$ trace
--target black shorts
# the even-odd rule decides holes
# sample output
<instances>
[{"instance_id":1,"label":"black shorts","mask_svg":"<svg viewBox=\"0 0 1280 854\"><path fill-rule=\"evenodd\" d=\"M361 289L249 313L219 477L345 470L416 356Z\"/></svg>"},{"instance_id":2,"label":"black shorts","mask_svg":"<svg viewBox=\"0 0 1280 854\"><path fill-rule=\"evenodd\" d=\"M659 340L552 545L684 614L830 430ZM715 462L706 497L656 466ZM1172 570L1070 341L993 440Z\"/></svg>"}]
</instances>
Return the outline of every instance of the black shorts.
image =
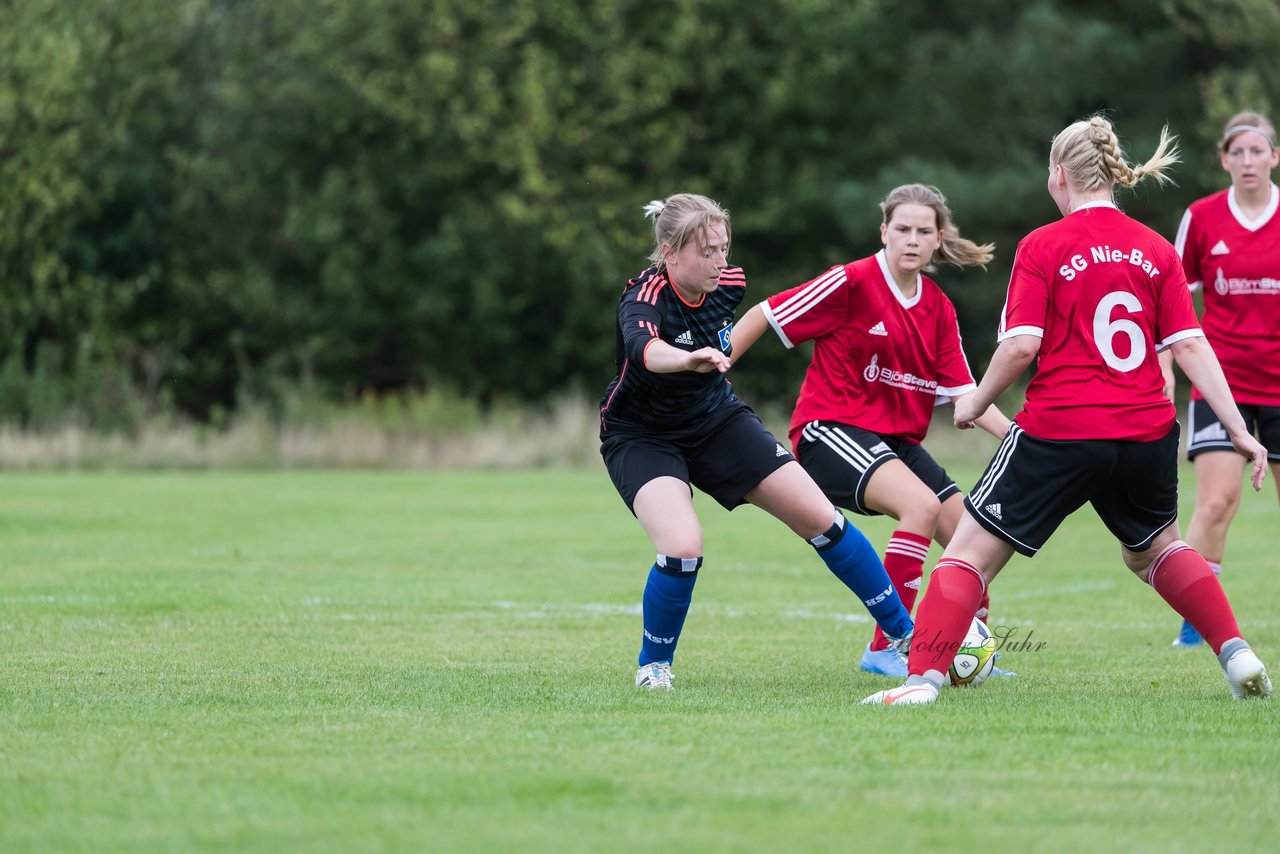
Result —
<instances>
[{"instance_id":1,"label":"black shorts","mask_svg":"<svg viewBox=\"0 0 1280 854\"><path fill-rule=\"evenodd\" d=\"M616 433L606 436L601 446L601 453L613 484L628 507L634 513L633 503L639 490L650 481L661 476L676 477L708 494L724 507L731 510L745 502L745 495L768 476L794 458L765 427L754 411L744 404L738 404L728 416L711 427L705 436L680 441L633 433Z\"/></svg>"},{"instance_id":2,"label":"black shorts","mask_svg":"<svg viewBox=\"0 0 1280 854\"><path fill-rule=\"evenodd\" d=\"M829 421L814 421L804 426L796 452L802 465L831 501L858 514L870 516L882 515L865 506L865 493L872 474L888 460L899 459L924 483L932 489L940 502L961 491L959 487L920 444L900 439L886 438L860 428Z\"/></svg>"},{"instance_id":3,"label":"black shorts","mask_svg":"<svg viewBox=\"0 0 1280 854\"><path fill-rule=\"evenodd\" d=\"M1190 401L1188 408L1187 425L1188 439L1187 458L1192 461L1201 453L1207 451L1235 451L1225 429L1206 401L1199 399ZM1248 431L1257 437L1267 450L1269 462L1280 462L1280 407L1245 404L1238 404L1238 408L1244 418Z\"/></svg>"},{"instance_id":4,"label":"black shorts","mask_svg":"<svg viewBox=\"0 0 1280 854\"><path fill-rule=\"evenodd\" d=\"M1154 537L1177 519L1178 499L1177 482L1179 427L1176 422L1165 437L1149 442L1110 440L1049 441L1035 438L1013 424L977 485L964 500L967 511L985 528L1025 556L1034 556L1066 517L1089 501L1107 528L1130 551L1141 552L1149 548Z\"/></svg>"}]
</instances>

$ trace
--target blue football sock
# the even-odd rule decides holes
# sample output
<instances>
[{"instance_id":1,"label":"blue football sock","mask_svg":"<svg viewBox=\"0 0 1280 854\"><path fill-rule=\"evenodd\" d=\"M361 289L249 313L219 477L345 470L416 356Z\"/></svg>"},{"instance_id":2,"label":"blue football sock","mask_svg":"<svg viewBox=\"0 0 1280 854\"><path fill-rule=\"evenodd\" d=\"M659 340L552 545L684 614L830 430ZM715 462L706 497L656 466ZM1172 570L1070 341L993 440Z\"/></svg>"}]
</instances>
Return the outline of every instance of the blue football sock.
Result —
<instances>
[{"instance_id":1,"label":"blue football sock","mask_svg":"<svg viewBox=\"0 0 1280 854\"><path fill-rule=\"evenodd\" d=\"M702 558L672 558L658 554L657 560L650 570L643 596L643 638L639 661L640 666L657 661L671 662L689 608L698 570L702 563Z\"/></svg>"},{"instance_id":2,"label":"blue football sock","mask_svg":"<svg viewBox=\"0 0 1280 854\"><path fill-rule=\"evenodd\" d=\"M881 559L861 531L847 523L843 515L837 512L836 521L826 533L810 541L833 574L858 596L885 634L892 638L903 638L913 630L913 623L885 570Z\"/></svg>"}]
</instances>

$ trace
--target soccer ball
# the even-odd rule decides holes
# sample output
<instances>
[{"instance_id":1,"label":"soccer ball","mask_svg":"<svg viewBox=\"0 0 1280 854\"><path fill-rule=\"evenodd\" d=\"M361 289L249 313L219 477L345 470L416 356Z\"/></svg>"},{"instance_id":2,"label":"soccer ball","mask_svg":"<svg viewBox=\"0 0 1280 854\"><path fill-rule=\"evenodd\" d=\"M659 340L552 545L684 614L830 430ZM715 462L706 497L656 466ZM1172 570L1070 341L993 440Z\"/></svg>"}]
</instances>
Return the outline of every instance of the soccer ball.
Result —
<instances>
[{"instance_id":1,"label":"soccer ball","mask_svg":"<svg viewBox=\"0 0 1280 854\"><path fill-rule=\"evenodd\" d=\"M980 684L990 675L994 666L997 643L987 626L979 619L975 617L964 639L959 647L948 672L950 684L954 686L972 686Z\"/></svg>"}]
</instances>

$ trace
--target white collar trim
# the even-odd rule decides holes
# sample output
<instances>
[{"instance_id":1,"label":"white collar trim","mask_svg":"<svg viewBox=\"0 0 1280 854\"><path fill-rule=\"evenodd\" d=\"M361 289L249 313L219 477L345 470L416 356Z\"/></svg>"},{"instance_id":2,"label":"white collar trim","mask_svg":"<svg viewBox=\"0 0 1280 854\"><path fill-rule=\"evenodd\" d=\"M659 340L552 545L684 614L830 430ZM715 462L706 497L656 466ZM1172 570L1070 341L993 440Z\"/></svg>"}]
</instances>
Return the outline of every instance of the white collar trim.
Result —
<instances>
[{"instance_id":1,"label":"white collar trim","mask_svg":"<svg viewBox=\"0 0 1280 854\"><path fill-rule=\"evenodd\" d=\"M914 295L909 298L904 295L895 280L888 266L886 251L882 249L875 255L886 284L901 306L908 309L916 305L920 301L923 290L922 277L918 273L916 279L916 290Z\"/></svg>"},{"instance_id":2,"label":"white collar trim","mask_svg":"<svg viewBox=\"0 0 1280 854\"><path fill-rule=\"evenodd\" d=\"M1098 207L1106 207L1119 210L1113 201L1105 200L1097 200L1095 201L1087 202L1073 209L1072 213L1082 210Z\"/></svg>"},{"instance_id":3,"label":"white collar trim","mask_svg":"<svg viewBox=\"0 0 1280 854\"><path fill-rule=\"evenodd\" d=\"M1234 185L1228 191L1228 206L1233 216L1241 226L1250 231L1256 231L1268 223L1275 213L1280 205L1280 190L1275 183L1270 183L1270 198L1268 204L1257 219L1249 220L1238 204Z\"/></svg>"}]
</instances>

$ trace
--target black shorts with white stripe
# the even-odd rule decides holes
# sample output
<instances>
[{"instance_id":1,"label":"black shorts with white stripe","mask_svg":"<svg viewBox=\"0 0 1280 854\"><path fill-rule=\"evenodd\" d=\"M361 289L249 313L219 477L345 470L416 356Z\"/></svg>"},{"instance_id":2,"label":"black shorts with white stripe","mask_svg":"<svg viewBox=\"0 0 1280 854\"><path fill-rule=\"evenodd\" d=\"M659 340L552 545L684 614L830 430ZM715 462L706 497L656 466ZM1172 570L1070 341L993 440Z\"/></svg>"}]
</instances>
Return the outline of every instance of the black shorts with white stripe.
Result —
<instances>
[{"instance_id":1,"label":"black shorts with white stripe","mask_svg":"<svg viewBox=\"0 0 1280 854\"><path fill-rule=\"evenodd\" d=\"M920 444L902 439L887 437L853 426L830 421L814 421L805 425L796 453L801 464L832 502L860 515L873 516L882 514L865 506L865 493L872 474L888 460L899 459L943 501L960 491L959 487Z\"/></svg>"},{"instance_id":2,"label":"black shorts with white stripe","mask_svg":"<svg viewBox=\"0 0 1280 854\"><path fill-rule=\"evenodd\" d=\"M728 510L745 503L745 496L768 476L794 458L745 403L735 400L709 420L706 435L686 440L613 430L607 434L601 446L601 453L611 479L628 508L634 512L635 497L643 486L655 478L665 476L675 477L705 492Z\"/></svg>"},{"instance_id":3,"label":"black shorts with white stripe","mask_svg":"<svg viewBox=\"0 0 1280 854\"><path fill-rule=\"evenodd\" d=\"M1206 400L1191 400L1188 405L1187 426L1188 439L1187 458L1192 461L1200 454L1207 451L1235 451L1225 429ZM1267 450L1269 463L1280 462L1280 407L1241 403L1237 404L1249 432L1257 437Z\"/></svg>"},{"instance_id":4,"label":"black shorts with white stripe","mask_svg":"<svg viewBox=\"0 0 1280 854\"><path fill-rule=\"evenodd\" d=\"M1033 556L1047 541L1064 519L1087 502L1091 503L1100 519L1125 548L1139 553L1148 549L1156 535L1176 520L1178 505L1177 482L1179 427L1176 421L1165 437L1149 442L1106 440L1056 441L1037 439L1013 424L977 485L965 499L965 508L983 527L1025 556Z\"/></svg>"}]
</instances>

